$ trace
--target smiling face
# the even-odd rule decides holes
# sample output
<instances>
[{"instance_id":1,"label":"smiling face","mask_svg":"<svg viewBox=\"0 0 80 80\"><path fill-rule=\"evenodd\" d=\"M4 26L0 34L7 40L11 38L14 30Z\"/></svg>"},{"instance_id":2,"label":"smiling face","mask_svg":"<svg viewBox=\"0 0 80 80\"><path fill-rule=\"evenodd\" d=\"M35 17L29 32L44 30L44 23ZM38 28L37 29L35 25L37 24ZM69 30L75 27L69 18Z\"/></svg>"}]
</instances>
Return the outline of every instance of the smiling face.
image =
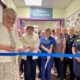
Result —
<instances>
[{"instance_id":1,"label":"smiling face","mask_svg":"<svg viewBox=\"0 0 80 80\"><path fill-rule=\"evenodd\" d=\"M16 18L16 16L11 12L9 13L6 15L5 15L3 19L5 24L7 24L5 25L9 27L13 27L13 26L15 22Z\"/></svg>"},{"instance_id":2,"label":"smiling face","mask_svg":"<svg viewBox=\"0 0 80 80\"><path fill-rule=\"evenodd\" d=\"M62 27L64 28L61 28L61 31L62 35L66 35L67 34L67 30L66 27Z\"/></svg>"},{"instance_id":3,"label":"smiling face","mask_svg":"<svg viewBox=\"0 0 80 80\"><path fill-rule=\"evenodd\" d=\"M34 31L35 30L31 27L28 27L26 30L29 35L32 35Z\"/></svg>"},{"instance_id":4,"label":"smiling face","mask_svg":"<svg viewBox=\"0 0 80 80\"><path fill-rule=\"evenodd\" d=\"M9 27L13 27L14 24L16 19L16 14L14 10L10 8L8 8L4 10L3 21L6 27L11 28Z\"/></svg>"},{"instance_id":5,"label":"smiling face","mask_svg":"<svg viewBox=\"0 0 80 80\"><path fill-rule=\"evenodd\" d=\"M61 31L61 28L60 27L56 27L55 30L55 35L60 35Z\"/></svg>"},{"instance_id":6,"label":"smiling face","mask_svg":"<svg viewBox=\"0 0 80 80\"><path fill-rule=\"evenodd\" d=\"M46 29L45 32L45 36L48 36L48 38L51 34L51 30L50 29Z\"/></svg>"},{"instance_id":7,"label":"smiling face","mask_svg":"<svg viewBox=\"0 0 80 80\"><path fill-rule=\"evenodd\" d=\"M74 34L74 28L72 27L70 28L69 28L68 32L70 36L73 36Z\"/></svg>"}]
</instances>

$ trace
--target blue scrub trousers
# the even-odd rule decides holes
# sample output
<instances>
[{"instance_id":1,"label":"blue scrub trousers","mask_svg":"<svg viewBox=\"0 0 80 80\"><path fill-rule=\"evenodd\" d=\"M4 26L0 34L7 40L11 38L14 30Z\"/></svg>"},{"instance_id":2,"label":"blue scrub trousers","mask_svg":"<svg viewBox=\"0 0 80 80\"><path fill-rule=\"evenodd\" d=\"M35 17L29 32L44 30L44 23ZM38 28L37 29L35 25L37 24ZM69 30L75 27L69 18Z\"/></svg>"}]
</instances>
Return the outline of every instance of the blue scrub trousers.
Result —
<instances>
[{"instance_id":1,"label":"blue scrub trousers","mask_svg":"<svg viewBox=\"0 0 80 80\"><path fill-rule=\"evenodd\" d=\"M48 58L42 58L41 61L41 80L46 80L44 79L48 80L52 80L50 79L51 75L51 69L53 65L53 58L51 57L46 67L45 66L47 59Z\"/></svg>"}]
</instances>

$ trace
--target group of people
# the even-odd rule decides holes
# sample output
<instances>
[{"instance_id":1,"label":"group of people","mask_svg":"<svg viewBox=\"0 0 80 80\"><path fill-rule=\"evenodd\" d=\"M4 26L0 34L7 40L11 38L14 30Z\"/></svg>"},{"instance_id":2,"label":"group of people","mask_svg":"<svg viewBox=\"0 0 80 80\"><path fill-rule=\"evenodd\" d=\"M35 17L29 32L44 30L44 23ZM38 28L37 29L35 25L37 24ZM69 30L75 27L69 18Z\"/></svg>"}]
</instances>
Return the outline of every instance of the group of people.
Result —
<instances>
[{"instance_id":1,"label":"group of people","mask_svg":"<svg viewBox=\"0 0 80 80\"><path fill-rule=\"evenodd\" d=\"M75 34L75 30L74 27L69 27L69 29L68 29L65 27L59 28L61 27L57 27L51 31L51 29L49 28L45 29L45 31L40 31L39 34L36 34L34 31L34 27L32 26L27 26L26 29L25 33L22 34L21 39L24 49L25 47L26 52L34 52L32 53L37 52L39 54L45 53L52 54L52 53L57 54L59 53L64 54L74 54L78 53L79 55L80 51L80 26L77 31L79 33ZM31 80L31 77L34 80L35 80L36 76L36 65L38 65L39 73L39 78L41 78L41 80L51 80L51 70L53 66L53 64L55 65L58 75L58 79L61 80L66 80L66 75L67 65L69 65L70 75L70 80L75 80L75 77L78 80L80 80L80 71L79 67L80 63L80 58L75 58L69 57L65 58L61 57L62 58L57 57L53 58L54 57L40 57L32 58L35 56L31 57L27 56L28 57L22 58L20 67L20 71L24 70L22 68L22 63L23 65L25 61L26 67L24 69L25 80ZM33 33L33 37L32 35Z\"/></svg>"},{"instance_id":2,"label":"group of people","mask_svg":"<svg viewBox=\"0 0 80 80\"><path fill-rule=\"evenodd\" d=\"M41 53L54 54L52 53L57 54L59 53L64 54L80 54L80 27L78 28L78 32L76 36L74 27L69 27L69 28L68 31L66 27L59 28L61 27L57 27L51 31L51 29L49 28L45 29L45 31L40 31L39 34L35 33L34 31L34 27L32 25L28 25L25 29L25 32L22 34L20 34L20 30L18 30L18 34L16 27L14 27L15 22L17 14L16 13L12 8L7 8L4 10L3 17L3 21L4 22L0 23L0 52L5 52L3 53L9 52L13 52L11 53L18 52L30 52L34 54L43 54ZM67 65L69 65L70 75L70 80L75 80L76 77L76 80L80 80L80 58L76 57L76 58L69 57L65 58L61 57L62 58L56 57L54 58L52 57L47 56L49 57L44 56L40 57L34 56L0 56L0 79L3 80L20 80L20 76L24 73L24 80L36 80L36 66L38 65L39 72L39 76L41 79L42 80L51 80L50 75L51 77L51 70L53 66L53 64L55 65L58 75L58 79L61 80L67 79L66 78L66 73ZM18 61L19 59L19 63Z\"/></svg>"}]
</instances>

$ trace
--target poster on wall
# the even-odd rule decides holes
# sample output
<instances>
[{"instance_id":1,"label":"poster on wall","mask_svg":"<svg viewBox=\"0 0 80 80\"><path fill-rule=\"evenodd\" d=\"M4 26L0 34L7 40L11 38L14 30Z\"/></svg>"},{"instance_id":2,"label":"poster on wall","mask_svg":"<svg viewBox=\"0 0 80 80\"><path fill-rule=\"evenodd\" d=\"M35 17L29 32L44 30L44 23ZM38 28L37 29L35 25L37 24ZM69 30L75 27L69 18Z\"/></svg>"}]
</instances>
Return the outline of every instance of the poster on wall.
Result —
<instances>
[{"instance_id":1,"label":"poster on wall","mask_svg":"<svg viewBox=\"0 0 80 80\"><path fill-rule=\"evenodd\" d=\"M51 8L30 8L30 18L34 18L43 19L51 19L53 16L53 9Z\"/></svg>"},{"instance_id":2,"label":"poster on wall","mask_svg":"<svg viewBox=\"0 0 80 80\"><path fill-rule=\"evenodd\" d=\"M68 27L71 26L76 27L80 26L80 10L78 11L69 17L65 19L65 21L66 25L64 26Z\"/></svg>"}]
</instances>

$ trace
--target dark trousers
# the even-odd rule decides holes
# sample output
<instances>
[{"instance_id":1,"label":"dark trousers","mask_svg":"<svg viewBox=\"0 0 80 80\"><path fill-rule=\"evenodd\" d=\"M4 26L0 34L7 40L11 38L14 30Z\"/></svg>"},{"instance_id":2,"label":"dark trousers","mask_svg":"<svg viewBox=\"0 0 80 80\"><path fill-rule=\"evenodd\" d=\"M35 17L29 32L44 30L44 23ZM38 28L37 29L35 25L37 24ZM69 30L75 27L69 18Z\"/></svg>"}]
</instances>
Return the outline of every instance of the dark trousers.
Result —
<instances>
[{"instance_id":1,"label":"dark trousers","mask_svg":"<svg viewBox=\"0 0 80 80\"><path fill-rule=\"evenodd\" d=\"M39 72L39 76L37 77L41 78L41 57L38 57L37 63L38 63Z\"/></svg>"},{"instance_id":2,"label":"dark trousers","mask_svg":"<svg viewBox=\"0 0 80 80\"><path fill-rule=\"evenodd\" d=\"M25 67L24 76L25 76L25 80L35 80L36 76L36 68L37 60L36 59L34 60L33 61L31 56L30 56L28 57L27 58Z\"/></svg>"},{"instance_id":3,"label":"dark trousers","mask_svg":"<svg viewBox=\"0 0 80 80\"><path fill-rule=\"evenodd\" d=\"M58 76L60 79L60 80L64 80L64 61L61 61L60 58L54 58L55 66L57 70Z\"/></svg>"},{"instance_id":4,"label":"dark trousers","mask_svg":"<svg viewBox=\"0 0 80 80\"><path fill-rule=\"evenodd\" d=\"M21 58L20 67L19 68L22 73L24 72L24 67L26 63L26 60L22 59Z\"/></svg>"},{"instance_id":5,"label":"dark trousers","mask_svg":"<svg viewBox=\"0 0 80 80\"><path fill-rule=\"evenodd\" d=\"M51 70L53 63L53 58L51 58L48 63L46 67L45 66L47 59L41 59L41 80L52 80L50 78L51 74Z\"/></svg>"},{"instance_id":6,"label":"dark trousers","mask_svg":"<svg viewBox=\"0 0 80 80\"><path fill-rule=\"evenodd\" d=\"M76 80L80 80L80 77L77 77L76 75Z\"/></svg>"},{"instance_id":7,"label":"dark trousers","mask_svg":"<svg viewBox=\"0 0 80 80\"><path fill-rule=\"evenodd\" d=\"M73 59L65 58L64 61L64 78L66 78L66 75L67 65L69 65L70 75L70 80L74 80L75 78L75 76L73 70Z\"/></svg>"}]
</instances>

